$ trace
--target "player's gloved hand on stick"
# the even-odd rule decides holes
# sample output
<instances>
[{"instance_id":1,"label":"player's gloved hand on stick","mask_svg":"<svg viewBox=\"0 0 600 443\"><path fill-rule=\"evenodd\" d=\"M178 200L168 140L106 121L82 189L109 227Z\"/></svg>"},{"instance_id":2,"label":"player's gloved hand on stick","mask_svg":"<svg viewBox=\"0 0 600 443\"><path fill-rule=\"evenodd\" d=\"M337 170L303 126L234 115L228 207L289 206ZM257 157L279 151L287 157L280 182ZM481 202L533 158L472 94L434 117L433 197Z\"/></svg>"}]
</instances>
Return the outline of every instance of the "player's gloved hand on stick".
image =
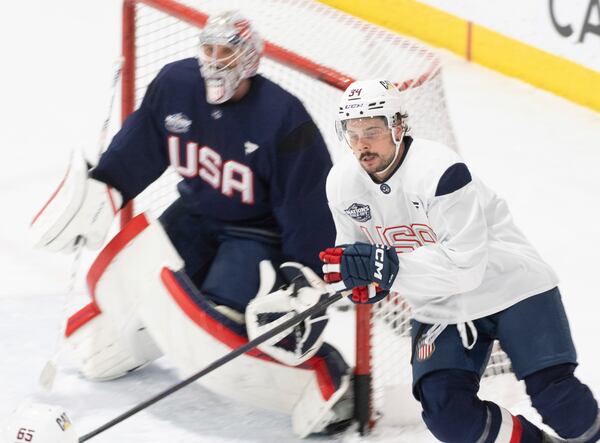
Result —
<instances>
[{"instance_id":1,"label":"player's gloved hand on stick","mask_svg":"<svg viewBox=\"0 0 600 443\"><path fill-rule=\"evenodd\" d=\"M349 245L344 245L333 248L328 248L320 253L320 259L325 263L323 267L325 281L335 290L350 289L361 287L366 287L368 301L365 301L365 290L353 291L353 301L361 303L372 303L381 299L388 293L382 295L381 291L389 291L398 272L399 267L397 254L394 249L383 245L372 245L365 243L356 243ZM378 294L373 283L381 290ZM369 286L373 286L369 293Z\"/></svg>"}]
</instances>

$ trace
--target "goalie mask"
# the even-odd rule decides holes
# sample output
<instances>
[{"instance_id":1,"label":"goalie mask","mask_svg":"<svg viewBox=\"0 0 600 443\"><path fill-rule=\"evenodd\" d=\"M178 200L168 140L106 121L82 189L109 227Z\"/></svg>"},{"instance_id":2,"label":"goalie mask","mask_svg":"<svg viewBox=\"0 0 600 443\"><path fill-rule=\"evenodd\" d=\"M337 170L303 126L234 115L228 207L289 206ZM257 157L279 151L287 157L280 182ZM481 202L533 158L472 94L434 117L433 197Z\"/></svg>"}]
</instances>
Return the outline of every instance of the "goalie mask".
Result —
<instances>
[{"instance_id":1,"label":"goalie mask","mask_svg":"<svg viewBox=\"0 0 600 443\"><path fill-rule=\"evenodd\" d=\"M224 103L232 97L243 79L250 78L256 74L263 48L263 42L259 35L252 27L249 21L237 12L229 11L210 17L205 27L200 34L200 52L199 57L201 73L205 81L207 102L213 104Z\"/></svg>"},{"instance_id":2,"label":"goalie mask","mask_svg":"<svg viewBox=\"0 0 600 443\"><path fill-rule=\"evenodd\" d=\"M361 139L373 141L390 134L395 146L395 154L387 167L377 173L386 173L394 163L398 156L403 137L409 130L405 121L407 115L402 113L403 105L402 95L390 81L384 80L367 80L353 82L345 91L341 99L335 124L336 133L339 140L347 144L351 149L357 147ZM360 133L348 130L348 122L355 120L367 120L373 118L382 119L385 123L384 128L370 128ZM396 131L400 127L400 132Z\"/></svg>"}]
</instances>

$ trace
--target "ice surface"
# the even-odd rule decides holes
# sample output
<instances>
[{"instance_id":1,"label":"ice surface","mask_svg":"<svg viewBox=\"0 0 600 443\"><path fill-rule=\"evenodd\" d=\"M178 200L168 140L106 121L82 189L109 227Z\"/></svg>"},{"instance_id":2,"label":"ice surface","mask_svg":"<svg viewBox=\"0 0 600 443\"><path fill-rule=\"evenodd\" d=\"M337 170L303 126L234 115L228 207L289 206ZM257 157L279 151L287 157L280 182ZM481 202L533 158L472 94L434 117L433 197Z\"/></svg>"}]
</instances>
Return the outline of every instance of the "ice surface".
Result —
<instances>
[{"instance_id":1,"label":"ice surface","mask_svg":"<svg viewBox=\"0 0 600 443\"><path fill-rule=\"evenodd\" d=\"M71 148L94 148L104 116L113 62L119 53L120 1L112 0L46 2L42 0L8 3L1 16L0 37L4 61L0 70L0 126L3 136L3 157L0 166L0 194L4 207L0 233L0 417L5 417L25 398L61 404L69 410L80 434L84 434L141 401L179 381L176 370L164 359L122 380L93 384L82 379L64 355L53 394L41 393L36 383L40 370L52 354L62 312L71 259L30 250L26 227L61 178ZM581 363L577 373L599 395L600 391L600 360L598 356L598 321L600 306L597 272L600 243L600 173L600 114L444 53L447 98L461 151L472 170L508 201L518 224L560 275L562 292ZM218 397L198 385L193 385L93 439L99 442L294 442L288 417L243 406ZM484 382L481 395L499 401L516 413L525 413L538 420L520 386L508 375ZM404 427L382 426L365 441L388 442L435 442L421 423ZM347 315L339 314L328 331L332 341L340 343L346 355L353 350L343 342L347 335ZM358 442L360 437L350 434L337 437L337 441ZM78 282L75 299L84 297L83 282ZM399 397L396 408L403 408Z\"/></svg>"}]
</instances>

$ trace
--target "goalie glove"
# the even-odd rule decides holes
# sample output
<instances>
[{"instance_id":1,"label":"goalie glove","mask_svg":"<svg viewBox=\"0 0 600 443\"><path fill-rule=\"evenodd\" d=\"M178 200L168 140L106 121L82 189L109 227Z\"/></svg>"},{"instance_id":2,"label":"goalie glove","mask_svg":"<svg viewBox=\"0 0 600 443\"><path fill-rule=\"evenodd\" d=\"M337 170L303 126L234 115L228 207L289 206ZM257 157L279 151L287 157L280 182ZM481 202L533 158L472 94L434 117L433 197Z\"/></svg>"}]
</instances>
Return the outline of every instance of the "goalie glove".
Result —
<instances>
[{"instance_id":1,"label":"goalie glove","mask_svg":"<svg viewBox=\"0 0 600 443\"><path fill-rule=\"evenodd\" d=\"M297 313L303 312L328 296L324 282L310 269L298 263L287 262L281 265L278 276L269 260L260 263L261 286L257 295L248 305L246 309L246 324L249 341L291 318ZM317 353L323 342L323 333L328 321L325 309L307 319L275 336L257 347L264 353L287 365L296 366L304 362ZM281 288L273 291L268 290L277 286L278 279L286 283Z\"/></svg>"},{"instance_id":2,"label":"goalie glove","mask_svg":"<svg viewBox=\"0 0 600 443\"><path fill-rule=\"evenodd\" d=\"M74 152L65 177L49 200L38 213L32 221L30 229L32 240L35 247L46 249L53 252L59 251L68 252L73 250L79 237L83 238L87 248L96 249L102 245L114 218L120 208L122 201L121 194L104 183L88 177L88 165L80 152Z\"/></svg>"}]
</instances>

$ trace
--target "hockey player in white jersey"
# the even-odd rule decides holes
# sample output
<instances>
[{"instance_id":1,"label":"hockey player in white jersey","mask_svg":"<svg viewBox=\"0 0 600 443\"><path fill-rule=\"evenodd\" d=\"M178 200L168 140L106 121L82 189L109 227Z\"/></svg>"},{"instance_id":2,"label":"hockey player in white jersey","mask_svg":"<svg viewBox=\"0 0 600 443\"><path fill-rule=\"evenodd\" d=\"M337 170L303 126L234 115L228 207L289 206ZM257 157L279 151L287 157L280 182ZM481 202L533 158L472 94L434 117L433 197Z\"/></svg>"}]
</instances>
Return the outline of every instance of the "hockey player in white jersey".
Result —
<instances>
[{"instance_id":1,"label":"hockey player in white jersey","mask_svg":"<svg viewBox=\"0 0 600 443\"><path fill-rule=\"evenodd\" d=\"M413 321L413 393L422 404L422 416L430 431L441 441L461 443L478 442L594 442L600 440L600 420L597 403L590 389L574 376L577 358L557 284L557 277L513 222L506 203L474 176L457 153L445 145L409 136L402 95L389 81L371 80L352 83L344 93L338 113L336 127L338 134L355 155L333 165L327 181L327 196L337 229L336 246L321 252L327 280L338 288L352 288L354 302L374 303L394 291L405 297L412 309ZM516 377L524 381L533 405L546 422L564 441L549 436L522 416L515 416L500 406L477 398L479 381L496 338L511 359Z\"/></svg>"}]
</instances>

